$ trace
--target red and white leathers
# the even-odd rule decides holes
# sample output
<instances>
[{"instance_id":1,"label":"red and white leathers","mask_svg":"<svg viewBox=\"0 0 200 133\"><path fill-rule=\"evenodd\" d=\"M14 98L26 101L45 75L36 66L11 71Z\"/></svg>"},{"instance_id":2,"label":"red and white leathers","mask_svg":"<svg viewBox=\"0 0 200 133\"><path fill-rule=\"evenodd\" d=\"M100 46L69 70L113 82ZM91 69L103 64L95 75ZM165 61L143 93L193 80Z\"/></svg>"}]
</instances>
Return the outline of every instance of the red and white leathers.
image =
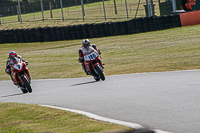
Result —
<instances>
[{"instance_id":1,"label":"red and white leathers","mask_svg":"<svg viewBox=\"0 0 200 133\"><path fill-rule=\"evenodd\" d=\"M10 68L10 64L13 62L11 62L11 58L9 56L7 59L6 66L6 70L5 70L8 75L9 73L9 76L11 72ZM20 59L23 59L21 60L25 62L25 61L20 55L15 56ZM27 60L26 63L28 64Z\"/></svg>"},{"instance_id":2,"label":"red and white leathers","mask_svg":"<svg viewBox=\"0 0 200 133\"><path fill-rule=\"evenodd\" d=\"M84 55L85 55L89 54L95 50L97 50L100 55L101 53L99 49L98 50L95 44L90 44L90 46L86 48L84 48L84 46L81 47L78 52L79 52L79 59L78 59L81 64L82 62L82 69L86 72L87 76L88 74L85 69L84 59Z\"/></svg>"}]
</instances>

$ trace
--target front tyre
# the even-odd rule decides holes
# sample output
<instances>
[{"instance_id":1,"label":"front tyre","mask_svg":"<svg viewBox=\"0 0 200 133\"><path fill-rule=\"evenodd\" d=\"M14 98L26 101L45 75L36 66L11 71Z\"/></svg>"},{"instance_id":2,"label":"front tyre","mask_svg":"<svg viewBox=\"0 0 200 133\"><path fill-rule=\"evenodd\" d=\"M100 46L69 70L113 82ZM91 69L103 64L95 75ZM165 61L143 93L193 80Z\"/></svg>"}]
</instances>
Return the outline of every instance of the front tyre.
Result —
<instances>
[{"instance_id":1,"label":"front tyre","mask_svg":"<svg viewBox=\"0 0 200 133\"><path fill-rule=\"evenodd\" d=\"M105 80L105 77L102 70L101 70L99 65L96 65L95 68L96 71L102 80Z\"/></svg>"},{"instance_id":2,"label":"front tyre","mask_svg":"<svg viewBox=\"0 0 200 133\"><path fill-rule=\"evenodd\" d=\"M32 89L28 80L26 76L25 75L21 77L24 83L24 85L27 89L30 94L32 91Z\"/></svg>"}]
</instances>

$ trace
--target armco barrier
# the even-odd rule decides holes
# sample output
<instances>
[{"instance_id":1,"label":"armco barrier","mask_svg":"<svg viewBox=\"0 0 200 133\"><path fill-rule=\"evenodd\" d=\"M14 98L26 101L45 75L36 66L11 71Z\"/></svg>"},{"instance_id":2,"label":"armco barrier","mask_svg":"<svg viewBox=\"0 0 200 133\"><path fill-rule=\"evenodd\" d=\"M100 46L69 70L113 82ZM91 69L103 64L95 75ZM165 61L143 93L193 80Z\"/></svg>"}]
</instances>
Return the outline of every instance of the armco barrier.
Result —
<instances>
[{"instance_id":1,"label":"armco barrier","mask_svg":"<svg viewBox=\"0 0 200 133\"><path fill-rule=\"evenodd\" d=\"M132 34L151 31L162 30L170 28L179 27L181 26L181 23L179 15L175 15L161 16L155 16L151 17L141 18L132 19L128 21L118 22L112 22L96 23L90 24L76 25L57 27L31 28L33 29L21 29L5 30L1 30L0 33L0 43L17 43L34 42L55 41L65 40L80 39L89 38L100 37L111 36L128 34Z\"/></svg>"}]
</instances>

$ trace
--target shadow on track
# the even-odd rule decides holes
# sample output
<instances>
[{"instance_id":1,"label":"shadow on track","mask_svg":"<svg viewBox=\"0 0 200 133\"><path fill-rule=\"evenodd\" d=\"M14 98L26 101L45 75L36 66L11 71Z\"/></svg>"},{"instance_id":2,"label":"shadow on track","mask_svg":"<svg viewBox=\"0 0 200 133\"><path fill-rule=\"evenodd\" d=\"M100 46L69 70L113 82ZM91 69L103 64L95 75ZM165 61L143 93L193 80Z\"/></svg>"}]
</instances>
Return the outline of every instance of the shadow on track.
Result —
<instances>
[{"instance_id":1,"label":"shadow on track","mask_svg":"<svg viewBox=\"0 0 200 133\"><path fill-rule=\"evenodd\" d=\"M16 93L18 94L13 94L9 95L1 96L0 97L8 97L20 95L25 94L23 93Z\"/></svg>"},{"instance_id":2,"label":"shadow on track","mask_svg":"<svg viewBox=\"0 0 200 133\"><path fill-rule=\"evenodd\" d=\"M98 81L91 81L89 82L80 83L76 84L70 86L73 86L82 85L87 84L94 83Z\"/></svg>"}]
</instances>

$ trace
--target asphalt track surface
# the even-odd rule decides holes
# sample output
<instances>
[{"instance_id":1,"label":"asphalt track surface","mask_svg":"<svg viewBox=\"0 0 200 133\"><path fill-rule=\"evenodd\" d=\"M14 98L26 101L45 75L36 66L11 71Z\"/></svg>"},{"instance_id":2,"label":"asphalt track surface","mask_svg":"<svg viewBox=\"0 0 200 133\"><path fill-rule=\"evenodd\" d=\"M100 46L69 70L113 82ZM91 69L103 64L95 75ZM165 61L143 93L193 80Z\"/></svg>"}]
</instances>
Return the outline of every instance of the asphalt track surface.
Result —
<instances>
[{"instance_id":1,"label":"asphalt track surface","mask_svg":"<svg viewBox=\"0 0 200 133\"><path fill-rule=\"evenodd\" d=\"M128 74L124 75L106 76L106 81L94 82L93 77L81 78L55 79L39 80L33 80L32 83L33 93L22 94L20 89L16 88L11 81L0 81L0 102L15 102L32 104L47 105L84 111L108 118L139 124L145 127L153 129L158 129L175 133L199 133L200 131L200 70L190 70L186 71L162 72L148 73Z\"/></svg>"}]
</instances>

